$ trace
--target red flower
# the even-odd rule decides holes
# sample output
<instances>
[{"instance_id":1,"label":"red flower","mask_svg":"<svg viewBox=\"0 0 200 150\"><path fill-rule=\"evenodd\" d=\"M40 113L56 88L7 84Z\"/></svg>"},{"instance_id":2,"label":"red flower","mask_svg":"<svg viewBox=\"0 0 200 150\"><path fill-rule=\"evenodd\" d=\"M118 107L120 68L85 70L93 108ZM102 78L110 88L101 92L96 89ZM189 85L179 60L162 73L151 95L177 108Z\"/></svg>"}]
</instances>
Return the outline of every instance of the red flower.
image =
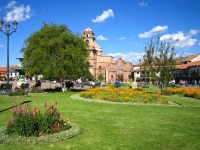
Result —
<instances>
[{"instance_id":1,"label":"red flower","mask_svg":"<svg viewBox=\"0 0 200 150\"><path fill-rule=\"evenodd\" d=\"M49 105L48 111L54 108L54 106L52 104L50 107Z\"/></svg>"},{"instance_id":2,"label":"red flower","mask_svg":"<svg viewBox=\"0 0 200 150\"><path fill-rule=\"evenodd\" d=\"M15 106L16 104L15 100L14 102L13 100L12 105Z\"/></svg>"}]
</instances>

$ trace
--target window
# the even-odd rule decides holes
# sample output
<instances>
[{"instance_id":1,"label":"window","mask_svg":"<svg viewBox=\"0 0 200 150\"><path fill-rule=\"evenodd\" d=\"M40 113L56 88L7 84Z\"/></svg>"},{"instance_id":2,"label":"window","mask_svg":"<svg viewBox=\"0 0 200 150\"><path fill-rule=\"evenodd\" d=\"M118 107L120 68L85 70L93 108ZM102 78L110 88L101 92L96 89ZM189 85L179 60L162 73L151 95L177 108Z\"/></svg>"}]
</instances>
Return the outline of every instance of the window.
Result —
<instances>
[{"instance_id":1,"label":"window","mask_svg":"<svg viewBox=\"0 0 200 150\"><path fill-rule=\"evenodd\" d=\"M113 78L113 75L111 75L111 78Z\"/></svg>"}]
</instances>

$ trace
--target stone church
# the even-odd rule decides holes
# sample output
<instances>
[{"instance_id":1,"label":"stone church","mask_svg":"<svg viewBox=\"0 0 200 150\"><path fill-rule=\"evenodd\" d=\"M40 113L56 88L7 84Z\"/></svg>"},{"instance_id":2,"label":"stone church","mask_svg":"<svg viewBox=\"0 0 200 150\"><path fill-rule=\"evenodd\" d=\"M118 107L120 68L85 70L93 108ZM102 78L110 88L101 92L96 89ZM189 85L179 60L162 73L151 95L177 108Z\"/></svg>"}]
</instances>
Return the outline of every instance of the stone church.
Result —
<instances>
[{"instance_id":1,"label":"stone church","mask_svg":"<svg viewBox=\"0 0 200 150\"><path fill-rule=\"evenodd\" d=\"M111 56L105 55L107 56L103 56L103 52L101 47L95 42L95 35L93 31L90 27L88 27L83 31L82 36L89 46L89 56L88 60L90 63L91 64L91 68L89 69L91 73L94 77L95 81L98 81L98 77L101 73L102 74L104 78L106 83L114 82L117 78L118 79L122 81L127 81L131 78L131 74L133 69L133 64L124 60L123 57L118 58L118 60L114 61L114 58Z\"/></svg>"}]
</instances>

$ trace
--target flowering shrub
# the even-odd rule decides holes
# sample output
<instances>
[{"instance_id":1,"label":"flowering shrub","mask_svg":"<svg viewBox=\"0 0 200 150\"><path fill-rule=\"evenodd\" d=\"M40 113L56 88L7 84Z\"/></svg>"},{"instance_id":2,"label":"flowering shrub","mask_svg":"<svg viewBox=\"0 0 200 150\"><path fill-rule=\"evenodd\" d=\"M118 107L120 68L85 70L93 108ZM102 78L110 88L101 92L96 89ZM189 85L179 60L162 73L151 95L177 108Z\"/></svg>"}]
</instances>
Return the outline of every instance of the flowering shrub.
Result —
<instances>
[{"instance_id":1,"label":"flowering shrub","mask_svg":"<svg viewBox=\"0 0 200 150\"><path fill-rule=\"evenodd\" d=\"M186 97L197 98L195 99L200 99L200 89L194 88L179 88L176 87L172 88L167 88L163 90L163 93L166 95L178 94L182 94Z\"/></svg>"},{"instance_id":2,"label":"flowering shrub","mask_svg":"<svg viewBox=\"0 0 200 150\"><path fill-rule=\"evenodd\" d=\"M157 93L146 93L144 92L140 89L122 88L94 88L87 91L81 92L79 96L86 98L97 99L110 101L119 102L128 102L145 103L149 103L164 104L168 104L168 102L165 97Z\"/></svg>"},{"instance_id":3,"label":"flowering shrub","mask_svg":"<svg viewBox=\"0 0 200 150\"><path fill-rule=\"evenodd\" d=\"M44 114L41 113L39 108L34 108L34 110L30 110L28 104L27 104L23 106L20 105L20 97L17 97L19 101L17 105L13 100L12 105L16 107L10 110L13 112L13 117L9 122L5 133L9 135L13 134L13 133L17 134L21 136L27 136L25 137L33 136L50 135L48 134L58 133L58 132L67 130L71 127L69 119L63 120L62 115L58 112L56 107L58 103L56 101L54 105L52 105L48 106L45 102L45 107L46 109Z\"/></svg>"},{"instance_id":4,"label":"flowering shrub","mask_svg":"<svg viewBox=\"0 0 200 150\"><path fill-rule=\"evenodd\" d=\"M12 91L8 92L8 95L11 96L16 96L27 95L29 93L21 88L16 88L15 91Z\"/></svg>"},{"instance_id":5,"label":"flowering shrub","mask_svg":"<svg viewBox=\"0 0 200 150\"><path fill-rule=\"evenodd\" d=\"M37 87L33 86L29 92L32 93L40 93L44 92L43 88L42 90L41 87Z\"/></svg>"}]
</instances>

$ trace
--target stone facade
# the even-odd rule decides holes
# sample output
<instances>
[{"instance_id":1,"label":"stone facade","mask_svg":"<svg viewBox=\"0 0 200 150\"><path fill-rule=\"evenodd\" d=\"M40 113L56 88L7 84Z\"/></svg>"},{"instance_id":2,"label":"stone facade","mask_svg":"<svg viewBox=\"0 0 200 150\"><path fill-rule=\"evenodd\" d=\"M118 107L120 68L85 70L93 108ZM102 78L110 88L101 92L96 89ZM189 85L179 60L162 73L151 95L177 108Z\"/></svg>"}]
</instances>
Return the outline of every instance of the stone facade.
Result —
<instances>
[{"instance_id":1,"label":"stone facade","mask_svg":"<svg viewBox=\"0 0 200 150\"><path fill-rule=\"evenodd\" d=\"M103 52L101 47L95 42L95 35L93 31L90 27L88 27L83 31L82 36L89 46L89 56L88 60L90 63L92 67L89 69L95 80L97 81L100 74L102 74L105 80L105 82L110 83L108 82L113 82L118 78L119 80L128 81L131 76L131 73L133 69L133 64L130 62L125 61L121 56L118 60L114 61L114 58L111 56L105 55L107 56L103 56L102 52Z\"/></svg>"}]
</instances>

